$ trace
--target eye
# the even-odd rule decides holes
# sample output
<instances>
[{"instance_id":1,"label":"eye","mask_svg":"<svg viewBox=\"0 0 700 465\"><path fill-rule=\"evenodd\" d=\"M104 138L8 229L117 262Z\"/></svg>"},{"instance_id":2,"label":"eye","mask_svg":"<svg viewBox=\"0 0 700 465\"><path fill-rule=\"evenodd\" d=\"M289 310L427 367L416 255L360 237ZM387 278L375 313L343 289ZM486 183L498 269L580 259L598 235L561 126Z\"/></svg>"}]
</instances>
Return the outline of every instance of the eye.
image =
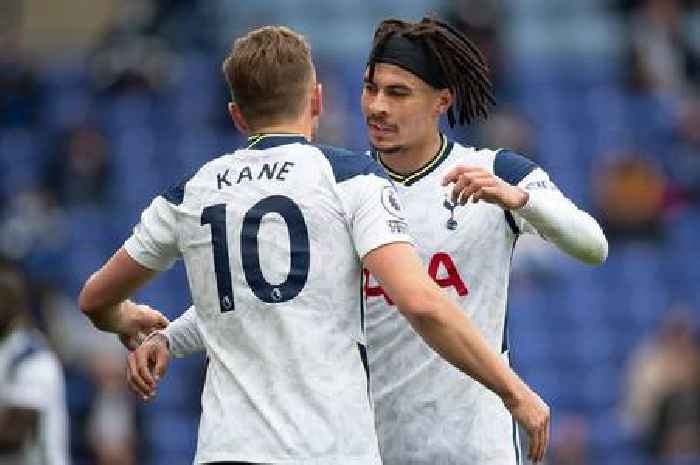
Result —
<instances>
[{"instance_id":1,"label":"eye","mask_svg":"<svg viewBox=\"0 0 700 465\"><path fill-rule=\"evenodd\" d=\"M388 95L395 97L405 97L409 95L411 93L406 90L402 89L389 89L387 92Z\"/></svg>"}]
</instances>

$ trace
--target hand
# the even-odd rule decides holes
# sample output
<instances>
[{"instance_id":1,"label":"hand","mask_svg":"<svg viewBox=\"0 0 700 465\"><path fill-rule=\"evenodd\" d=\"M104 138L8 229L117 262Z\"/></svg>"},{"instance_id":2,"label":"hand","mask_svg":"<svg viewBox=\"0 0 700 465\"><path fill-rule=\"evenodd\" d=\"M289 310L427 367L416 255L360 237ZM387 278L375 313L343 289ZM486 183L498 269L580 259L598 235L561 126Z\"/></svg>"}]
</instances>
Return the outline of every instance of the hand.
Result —
<instances>
[{"instance_id":1,"label":"hand","mask_svg":"<svg viewBox=\"0 0 700 465\"><path fill-rule=\"evenodd\" d=\"M499 205L504 209L511 210L520 208L526 204L529 196L526 191L516 186L512 186L493 174L482 168L460 165L449 171L442 181L443 187L454 182L454 187L452 191L452 201L456 204L465 205L471 199L473 204L480 200Z\"/></svg>"},{"instance_id":2,"label":"hand","mask_svg":"<svg viewBox=\"0 0 700 465\"><path fill-rule=\"evenodd\" d=\"M528 435L528 458L535 463L542 461L548 446L550 431L550 408L538 395L524 385L523 394L519 400L513 400L509 402L503 401L517 422L525 429Z\"/></svg>"},{"instance_id":3,"label":"hand","mask_svg":"<svg viewBox=\"0 0 700 465\"><path fill-rule=\"evenodd\" d=\"M121 331L118 334L120 340L125 347L130 350L135 350L143 341L146 337L154 331L162 329L168 326L169 322L167 318L158 311L147 305L140 305L126 300L122 305L124 306L123 313L123 323Z\"/></svg>"},{"instance_id":4,"label":"hand","mask_svg":"<svg viewBox=\"0 0 700 465\"><path fill-rule=\"evenodd\" d=\"M167 337L160 333L155 333L150 336L134 351L128 354L127 367L127 384L131 390L145 401L152 399L157 394L156 390L157 384L164 375L167 369L170 359Z\"/></svg>"}]
</instances>

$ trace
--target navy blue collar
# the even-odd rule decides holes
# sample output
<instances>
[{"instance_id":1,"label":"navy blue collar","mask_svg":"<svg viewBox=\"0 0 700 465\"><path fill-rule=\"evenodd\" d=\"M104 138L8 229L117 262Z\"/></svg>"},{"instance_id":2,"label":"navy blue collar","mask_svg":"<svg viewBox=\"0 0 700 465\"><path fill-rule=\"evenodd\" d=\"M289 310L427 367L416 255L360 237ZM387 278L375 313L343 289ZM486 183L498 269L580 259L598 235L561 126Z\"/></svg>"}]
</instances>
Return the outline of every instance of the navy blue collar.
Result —
<instances>
[{"instance_id":1,"label":"navy blue collar","mask_svg":"<svg viewBox=\"0 0 700 465\"><path fill-rule=\"evenodd\" d=\"M278 146L296 143L307 144L309 143L303 134L257 134L248 138L246 149L258 150L262 150Z\"/></svg>"}]
</instances>

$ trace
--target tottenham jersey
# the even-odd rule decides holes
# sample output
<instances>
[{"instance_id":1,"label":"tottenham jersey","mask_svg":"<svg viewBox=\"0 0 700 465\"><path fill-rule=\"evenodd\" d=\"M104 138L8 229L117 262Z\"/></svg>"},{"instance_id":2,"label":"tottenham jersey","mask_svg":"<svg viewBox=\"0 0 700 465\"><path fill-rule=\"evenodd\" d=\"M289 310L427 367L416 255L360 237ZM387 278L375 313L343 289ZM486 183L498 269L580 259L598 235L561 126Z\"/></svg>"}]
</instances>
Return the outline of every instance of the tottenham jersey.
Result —
<instances>
[{"instance_id":1,"label":"tottenham jersey","mask_svg":"<svg viewBox=\"0 0 700 465\"><path fill-rule=\"evenodd\" d=\"M0 341L0 410L7 408L18 408L36 410L38 414L38 432L25 443L21 451L15 454L0 454L0 465L65 465L69 464L68 453L68 417L66 409L65 388L62 369L55 355L48 349L42 336L34 330L16 326L6 338Z\"/></svg>"},{"instance_id":2,"label":"tottenham jersey","mask_svg":"<svg viewBox=\"0 0 700 465\"><path fill-rule=\"evenodd\" d=\"M398 316L393 304L373 278L366 274L367 330L371 382L381 454L385 465L513 465L518 463L517 436L512 418L497 396L443 360L417 335L406 321ZM458 303L477 326L492 348L507 357L506 318L506 299L512 251L519 233L533 229L521 219L498 206L482 202L460 206L451 203L448 189L441 187L441 180L448 171L459 164L484 168L512 184L549 183L547 175L532 162L512 152L473 149L449 142L442 135L442 146L436 157L421 170L407 178L389 172L395 181L419 254L426 264L429 275Z\"/></svg>"},{"instance_id":3,"label":"tottenham jersey","mask_svg":"<svg viewBox=\"0 0 700 465\"><path fill-rule=\"evenodd\" d=\"M309 145L302 136L266 135L252 138L248 147L208 162L193 176L156 199L146 210L124 248L134 259L150 269L165 270L180 256L184 259L193 300L209 360L204 389L196 459L198 463L225 461L319 465L380 463L367 383L360 258L383 244L410 240L394 187L376 161L340 149Z\"/></svg>"}]
</instances>

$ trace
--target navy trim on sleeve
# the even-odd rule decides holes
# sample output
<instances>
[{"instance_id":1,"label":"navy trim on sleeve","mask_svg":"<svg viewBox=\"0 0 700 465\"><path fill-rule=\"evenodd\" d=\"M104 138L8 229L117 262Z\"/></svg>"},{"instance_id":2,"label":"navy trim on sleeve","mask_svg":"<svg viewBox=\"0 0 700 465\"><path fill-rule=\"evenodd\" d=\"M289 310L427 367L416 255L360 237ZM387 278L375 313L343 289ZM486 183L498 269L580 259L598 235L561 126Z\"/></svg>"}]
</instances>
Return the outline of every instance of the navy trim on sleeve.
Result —
<instances>
[{"instance_id":1,"label":"navy trim on sleeve","mask_svg":"<svg viewBox=\"0 0 700 465\"><path fill-rule=\"evenodd\" d=\"M329 162L332 168L337 183L345 181L359 175L363 175L374 174L382 178L389 179L389 177L383 168L375 161L370 157L363 154L336 147L323 145L315 145L323 154Z\"/></svg>"},{"instance_id":2,"label":"navy trim on sleeve","mask_svg":"<svg viewBox=\"0 0 700 465\"><path fill-rule=\"evenodd\" d=\"M516 185L530 173L539 166L527 158L510 150L500 150L496 155L494 163L494 174L511 185Z\"/></svg>"},{"instance_id":3,"label":"navy trim on sleeve","mask_svg":"<svg viewBox=\"0 0 700 465\"><path fill-rule=\"evenodd\" d=\"M170 203L174 205L181 205L184 199L185 184L197 173L195 171L181 179L180 181L173 185L163 192L160 195Z\"/></svg>"}]
</instances>

